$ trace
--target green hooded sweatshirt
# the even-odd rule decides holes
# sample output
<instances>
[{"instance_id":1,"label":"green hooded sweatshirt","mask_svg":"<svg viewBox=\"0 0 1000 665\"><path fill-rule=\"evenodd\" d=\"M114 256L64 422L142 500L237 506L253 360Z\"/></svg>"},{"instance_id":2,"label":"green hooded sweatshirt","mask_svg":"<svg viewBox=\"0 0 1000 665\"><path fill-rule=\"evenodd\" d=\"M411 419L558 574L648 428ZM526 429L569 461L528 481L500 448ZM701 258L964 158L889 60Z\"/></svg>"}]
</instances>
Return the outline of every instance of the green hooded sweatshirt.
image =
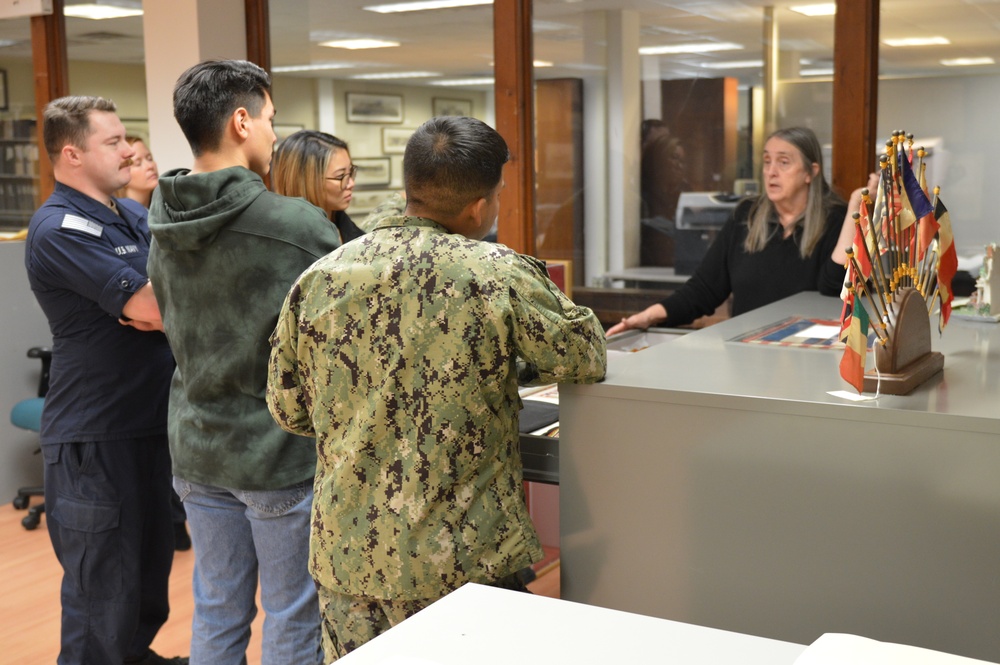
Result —
<instances>
[{"instance_id":1,"label":"green hooded sweatshirt","mask_svg":"<svg viewBox=\"0 0 1000 665\"><path fill-rule=\"evenodd\" d=\"M213 172L193 174L182 168L162 175L150 206L149 227L153 237L147 267L159 304L166 333L177 364L170 390L168 428L174 475L190 482L236 489L254 490L281 489L314 476L316 457L314 440L283 432L273 420L265 403L266 374L272 333L285 296L300 273L340 244L337 229L320 210L302 199L283 197L267 190L261 178L244 167L233 167Z\"/></svg>"}]
</instances>

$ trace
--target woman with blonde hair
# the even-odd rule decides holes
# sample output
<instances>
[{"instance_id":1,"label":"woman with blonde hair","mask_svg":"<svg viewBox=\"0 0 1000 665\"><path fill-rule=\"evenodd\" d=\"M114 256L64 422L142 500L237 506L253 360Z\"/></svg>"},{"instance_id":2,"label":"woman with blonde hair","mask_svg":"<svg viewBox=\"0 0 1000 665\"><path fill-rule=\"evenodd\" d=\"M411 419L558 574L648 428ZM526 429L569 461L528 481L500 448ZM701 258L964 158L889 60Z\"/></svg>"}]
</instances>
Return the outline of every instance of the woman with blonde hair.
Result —
<instances>
[{"instance_id":1,"label":"woman with blonde hair","mask_svg":"<svg viewBox=\"0 0 1000 665\"><path fill-rule=\"evenodd\" d=\"M273 160L272 185L275 192L286 196L301 197L325 211L338 230L344 243L363 235L363 231L351 220L346 211L352 200L357 168L352 162L347 144L342 140L328 133L311 130L301 130L285 138L279 145Z\"/></svg>"},{"instance_id":2,"label":"woman with blonde hair","mask_svg":"<svg viewBox=\"0 0 1000 665\"><path fill-rule=\"evenodd\" d=\"M134 135L126 135L126 142L136 151L131 160L131 178L128 184L115 193L117 198L127 198L137 201L148 210L151 201L152 193L158 184L158 167L150 151L141 137Z\"/></svg>"},{"instance_id":3,"label":"woman with blonde hair","mask_svg":"<svg viewBox=\"0 0 1000 665\"><path fill-rule=\"evenodd\" d=\"M624 319L606 332L611 335L633 328L646 328L657 325L680 326L712 313L732 295L732 315L738 315L802 291L810 290L833 296L840 293L845 274L846 248L850 248L854 235L853 213L859 209L862 189L855 190L848 205L831 189L824 176L821 147L813 131L807 128L795 127L776 131L765 142L763 157L763 195L739 203L690 279L666 299ZM873 173L868 186L874 190L878 182Z\"/></svg>"}]
</instances>

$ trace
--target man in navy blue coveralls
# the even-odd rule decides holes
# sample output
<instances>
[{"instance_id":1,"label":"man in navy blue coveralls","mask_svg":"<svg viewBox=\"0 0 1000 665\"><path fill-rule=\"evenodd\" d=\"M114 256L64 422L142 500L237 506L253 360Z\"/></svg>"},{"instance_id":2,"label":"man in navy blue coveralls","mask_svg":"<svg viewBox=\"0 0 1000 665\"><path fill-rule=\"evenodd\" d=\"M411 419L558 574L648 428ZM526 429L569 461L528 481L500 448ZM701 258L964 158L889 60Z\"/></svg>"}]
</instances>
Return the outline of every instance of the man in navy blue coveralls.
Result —
<instances>
[{"instance_id":1,"label":"man in navy blue coveralls","mask_svg":"<svg viewBox=\"0 0 1000 665\"><path fill-rule=\"evenodd\" d=\"M44 111L43 137L56 179L55 191L30 220L25 259L30 285L49 322L53 341L50 389L46 397L41 430L47 523L52 544L64 572L61 589L62 617L60 664L187 663L186 659L164 659L148 647L168 616L168 580L174 552L170 496L171 469L166 432L168 389L174 365L146 269L149 239L145 208L129 199L113 199L113 192L129 181L132 150L113 102L96 97L66 97L51 102Z\"/></svg>"}]
</instances>

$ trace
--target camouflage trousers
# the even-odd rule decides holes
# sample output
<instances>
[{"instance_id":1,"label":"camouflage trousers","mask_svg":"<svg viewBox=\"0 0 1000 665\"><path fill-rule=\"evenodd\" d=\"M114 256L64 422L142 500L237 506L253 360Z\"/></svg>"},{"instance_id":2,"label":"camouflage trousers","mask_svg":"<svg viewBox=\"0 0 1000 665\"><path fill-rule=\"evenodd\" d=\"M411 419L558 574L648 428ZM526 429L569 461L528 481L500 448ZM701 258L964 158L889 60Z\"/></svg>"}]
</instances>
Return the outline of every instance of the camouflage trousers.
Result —
<instances>
[{"instance_id":1,"label":"camouflage trousers","mask_svg":"<svg viewBox=\"0 0 1000 665\"><path fill-rule=\"evenodd\" d=\"M387 600L342 594L318 585L318 595L322 624L322 645L326 661L333 662L357 648L446 595L447 590L442 590L442 596L437 598L410 600ZM527 592L529 591L516 573L489 584L496 587Z\"/></svg>"}]
</instances>

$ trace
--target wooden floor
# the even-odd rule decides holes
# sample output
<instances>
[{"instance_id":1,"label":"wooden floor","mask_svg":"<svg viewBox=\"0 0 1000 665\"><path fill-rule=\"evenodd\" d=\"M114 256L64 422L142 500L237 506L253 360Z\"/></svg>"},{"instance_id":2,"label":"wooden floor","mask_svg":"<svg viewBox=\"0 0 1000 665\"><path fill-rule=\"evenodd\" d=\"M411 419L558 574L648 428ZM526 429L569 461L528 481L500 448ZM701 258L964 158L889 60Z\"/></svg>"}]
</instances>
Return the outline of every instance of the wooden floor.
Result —
<instances>
[{"instance_id":1,"label":"wooden floor","mask_svg":"<svg viewBox=\"0 0 1000 665\"><path fill-rule=\"evenodd\" d=\"M0 507L0 662L33 664L54 663L58 654L60 613L59 594L61 570L53 553L44 522L34 531L25 531L19 522L26 512L15 510L8 501ZM171 617L153 642L153 649L164 656L184 655L188 654L193 606L191 588L194 554L190 551L176 553L170 584ZM539 577L528 586L534 593L552 597L560 597L558 549L546 548L546 559L535 566ZM253 623L251 640L247 654L250 665L260 663L260 639L263 616L261 612Z\"/></svg>"}]
</instances>

